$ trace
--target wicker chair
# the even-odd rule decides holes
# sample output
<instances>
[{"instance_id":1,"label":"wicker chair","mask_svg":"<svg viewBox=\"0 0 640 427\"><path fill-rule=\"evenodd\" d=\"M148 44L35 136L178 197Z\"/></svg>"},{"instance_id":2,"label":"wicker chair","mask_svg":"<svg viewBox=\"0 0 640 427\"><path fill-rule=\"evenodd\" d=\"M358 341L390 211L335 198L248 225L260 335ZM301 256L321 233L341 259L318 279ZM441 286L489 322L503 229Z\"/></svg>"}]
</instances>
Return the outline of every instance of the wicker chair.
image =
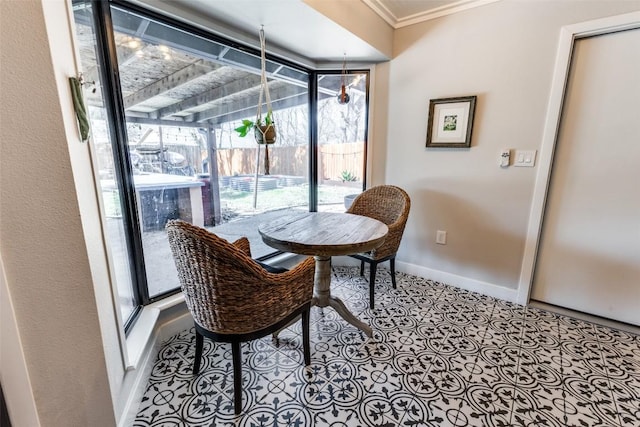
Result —
<instances>
[{"instance_id":1,"label":"wicker chair","mask_svg":"<svg viewBox=\"0 0 640 427\"><path fill-rule=\"evenodd\" d=\"M395 268L395 258L405 227L411 204L408 194L401 188L390 185L383 185L370 188L357 196L347 211L349 213L370 217L385 223L389 229L387 237L382 245L371 252L351 255L361 261L360 270L360 275L364 276L364 262L370 263L370 277L369 281L370 295L370 308L374 309L374 293L376 269L378 264L389 260L393 288L396 289Z\"/></svg>"},{"instance_id":2,"label":"wicker chair","mask_svg":"<svg viewBox=\"0 0 640 427\"><path fill-rule=\"evenodd\" d=\"M194 319L196 335L196 351L193 369L194 376L199 372L203 346L203 337L207 337L214 341L231 343L232 349L234 388L234 412L239 415L242 405L240 343L268 335L292 322L298 316L302 316L304 360L306 365L310 365L309 332L309 316L315 268L313 258L308 258L291 270L278 274L270 273L251 258L249 242L244 236L232 244L204 229L179 220L167 222L166 230L187 306Z\"/></svg>"}]
</instances>

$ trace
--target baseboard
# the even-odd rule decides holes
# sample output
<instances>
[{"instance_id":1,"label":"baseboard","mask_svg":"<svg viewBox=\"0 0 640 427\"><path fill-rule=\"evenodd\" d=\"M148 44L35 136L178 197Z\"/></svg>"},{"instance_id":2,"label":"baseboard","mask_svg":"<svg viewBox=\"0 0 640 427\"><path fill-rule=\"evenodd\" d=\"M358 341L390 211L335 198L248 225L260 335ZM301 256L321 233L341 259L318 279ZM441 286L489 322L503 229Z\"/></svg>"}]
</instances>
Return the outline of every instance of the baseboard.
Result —
<instances>
[{"instance_id":1,"label":"baseboard","mask_svg":"<svg viewBox=\"0 0 640 427\"><path fill-rule=\"evenodd\" d=\"M150 376L154 361L159 349L158 334L154 333L149 339L138 361L136 368L126 371L122 388L127 395L123 407L122 413L119 419L118 427L128 427L133 425L143 395Z\"/></svg>"},{"instance_id":2,"label":"baseboard","mask_svg":"<svg viewBox=\"0 0 640 427\"><path fill-rule=\"evenodd\" d=\"M162 323L158 333L158 343L161 344L170 338L177 334L193 327L194 323L193 317L192 317L185 305L183 312Z\"/></svg>"},{"instance_id":3,"label":"baseboard","mask_svg":"<svg viewBox=\"0 0 640 427\"><path fill-rule=\"evenodd\" d=\"M591 314L570 309L547 303L541 301L531 300L528 305L540 309L565 316L582 320L614 329L620 330L640 336L640 326L627 323L625 323Z\"/></svg>"},{"instance_id":4,"label":"baseboard","mask_svg":"<svg viewBox=\"0 0 640 427\"><path fill-rule=\"evenodd\" d=\"M451 286L489 296L514 303L517 301L517 289L510 289L490 283L481 281L458 275L404 262L396 261L396 270L399 271L440 282Z\"/></svg>"},{"instance_id":5,"label":"baseboard","mask_svg":"<svg viewBox=\"0 0 640 427\"><path fill-rule=\"evenodd\" d=\"M396 260L395 266L397 271L440 282L457 288L475 292L517 304L517 297L518 293L517 289L511 289L474 279L417 265ZM334 265L339 265L356 266L360 265L358 260L348 257L334 257L332 261Z\"/></svg>"},{"instance_id":6,"label":"baseboard","mask_svg":"<svg viewBox=\"0 0 640 427\"><path fill-rule=\"evenodd\" d=\"M120 420L117 427L128 427L133 425L142 398L149 380L156 356L164 342L171 337L193 326L193 319L183 302L177 304L173 304L162 311L158 319L155 327L140 358L136 368L127 372L123 387L128 390L128 394ZM130 383L130 387L125 385Z\"/></svg>"}]
</instances>

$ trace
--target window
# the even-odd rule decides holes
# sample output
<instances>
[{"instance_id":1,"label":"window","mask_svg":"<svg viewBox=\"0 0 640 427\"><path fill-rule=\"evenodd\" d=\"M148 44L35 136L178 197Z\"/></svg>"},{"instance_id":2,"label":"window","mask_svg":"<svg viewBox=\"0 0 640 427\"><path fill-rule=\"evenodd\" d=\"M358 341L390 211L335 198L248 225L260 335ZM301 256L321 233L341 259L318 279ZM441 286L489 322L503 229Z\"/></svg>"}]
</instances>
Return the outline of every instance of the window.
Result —
<instances>
[{"instance_id":1,"label":"window","mask_svg":"<svg viewBox=\"0 0 640 427\"><path fill-rule=\"evenodd\" d=\"M103 218L104 235L107 245L107 251L112 278L118 294L120 307L119 318L125 327L130 324L139 305L140 298L134 285L132 258L129 234L131 222L122 203L124 190L118 183L122 182L122 168L118 167L118 148L109 118L105 101L104 85L100 78L100 70L102 66L98 60L98 45L93 18L93 9L89 3L74 4L74 13L76 21L77 38L82 45L81 58L85 70L84 78L85 82L94 82L85 90L88 112L92 128L92 156L95 170L99 171L98 183L101 196L101 207Z\"/></svg>"},{"instance_id":2,"label":"window","mask_svg":"<svg viewBox=\"0 0 640 427\"><path fill-rule=\"evenodd\" d=\"M365 182L365 170L368 106L368 72L351 71L346 73L317 73L317 98L318 188L318 210L344 211L352 197L363 190ZM342 96L341 87L344 84L348 102L338 102L338 97Z\"/></svg>"},{"instance_id":3,"label":"window","mask_svg":"<svg viewBox=\"0 0 640 427\"><path fill-rule=\"evenodd\" d=\"M105 232L125 319L133 317L137 307L179 291L179 282L164 230L167 220L179 218L207 228L230 240L243 236L249 237L255 258L267 257L274 252L258 237L257 224L290 209L312 210L321 209L344 210L344 195L362 191L364 174L368 72L350 73L351 105L339 105L335 99L341 74L317 73L269 56L266 67L278 136L274 145L258 146L252 136L240 137L234 129L245 119L255 120L260 82L260 56L258 52L126 3L76 1L73 6L85 80L96 81L97 92L85 91L92 127L92 151L98 172L106 225ZM318 107L318 141L312 140L310 109Z\"/></svg>"}]
</instances>

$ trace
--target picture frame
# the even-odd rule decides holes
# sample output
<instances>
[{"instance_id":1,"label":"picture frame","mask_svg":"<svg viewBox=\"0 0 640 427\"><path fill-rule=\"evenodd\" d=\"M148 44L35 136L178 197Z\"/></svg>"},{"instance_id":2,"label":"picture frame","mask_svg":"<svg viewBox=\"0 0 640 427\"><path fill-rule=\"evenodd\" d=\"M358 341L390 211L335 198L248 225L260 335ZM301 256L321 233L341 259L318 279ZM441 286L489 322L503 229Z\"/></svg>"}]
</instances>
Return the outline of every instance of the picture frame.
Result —
<instances>
[{"instance_id":1,"label":"picture frame","mask_svg":"<svg viewBox=\"0 0 640 427\"><path fill-rule=\"evenodd\" d=\"M465 97L459 97L435 99L430 100L429 106L426 147L467 148L471 146L471 141L476 102L477 96L467 96Z\"/></svg>"}]
</instances>

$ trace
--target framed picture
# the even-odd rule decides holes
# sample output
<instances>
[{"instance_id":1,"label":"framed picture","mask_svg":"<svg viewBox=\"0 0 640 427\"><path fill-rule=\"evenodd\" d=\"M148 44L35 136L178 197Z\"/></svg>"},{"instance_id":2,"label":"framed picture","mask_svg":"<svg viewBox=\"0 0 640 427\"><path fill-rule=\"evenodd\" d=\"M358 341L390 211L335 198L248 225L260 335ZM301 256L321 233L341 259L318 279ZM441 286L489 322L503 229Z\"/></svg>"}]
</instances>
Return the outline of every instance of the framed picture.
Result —
<instances>
[{"instance_id":1,"label":"framed picture","mask_svg":"<svg viewBox=\"0 0 640 427\"><path fill-rule=\"evenodd\" d=\"M469 97L446 98L430 100L429 109L426 147L466 148L471 146L471 140L476 100L477 96L467 96Z\"/></svg>"}]
</instances>

